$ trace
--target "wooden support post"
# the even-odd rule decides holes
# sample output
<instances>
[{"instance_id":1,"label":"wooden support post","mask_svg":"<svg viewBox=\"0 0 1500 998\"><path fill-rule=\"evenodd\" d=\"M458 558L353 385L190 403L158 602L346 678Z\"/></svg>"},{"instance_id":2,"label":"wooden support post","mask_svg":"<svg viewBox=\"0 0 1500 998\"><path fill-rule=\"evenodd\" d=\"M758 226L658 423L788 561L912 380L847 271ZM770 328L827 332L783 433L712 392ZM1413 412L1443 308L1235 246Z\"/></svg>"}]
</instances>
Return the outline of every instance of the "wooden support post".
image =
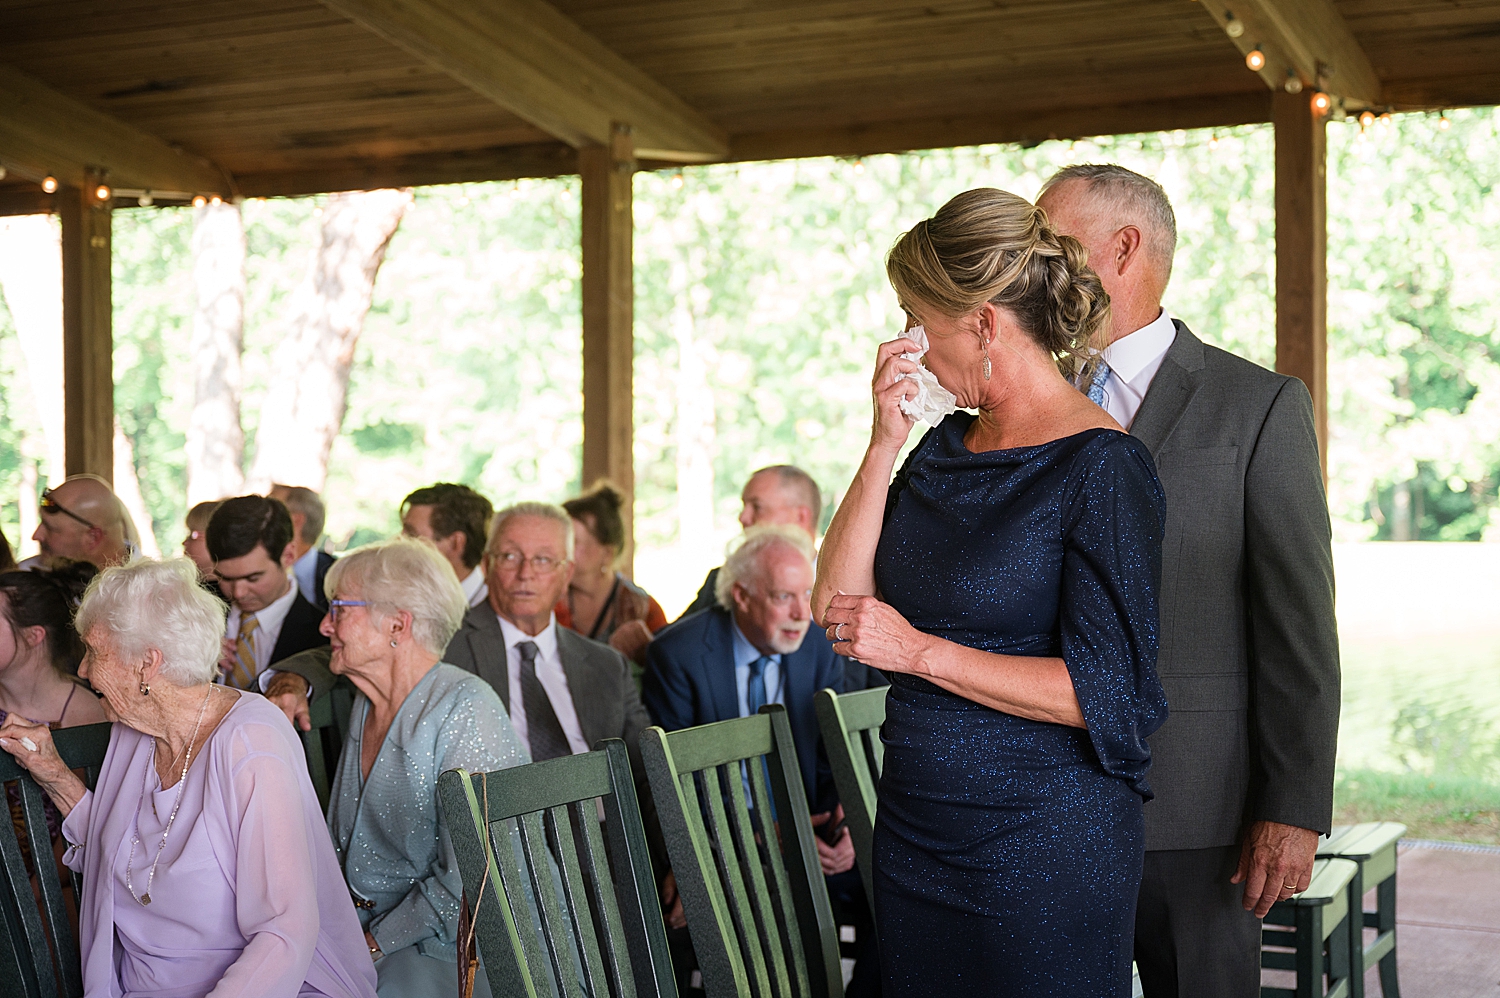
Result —
<instances>
[{"instance_id":1,"label":"wooden support post","mask_svg":"<svg viewBox=\"0 0 1500 998\"><path fill-rule=\"evenodd\" d=\"M100 180L96 177L82 188L63 187L55 195L60 215L63 289L63 333L65 470L67 474L92 473L113 481L114 388L112 377L111 214L109 202L100 202L94 193Z\"/></svg>"},{"instance_id":2,"label":"wooden support post","mask_svg":"<svg viewBox=\"0 0 1500 998\"><path fill-rule=\"evenodd\" d=\"M1326 307L1326 140L1324 116L1312 110L1308 94L1277 93L1272 97L1275 140L1276 266L1276 371L1302 379L1312 396L1321 461L1326 482L1328 429Z\"/></svg>"},{"instance_id":3,"label":"wooden support post","mask_svg":"<svg viewBox=\"0 0 1500 998\"><path fill-rule=\"evenodd\" d=\"M621 571L630 573L633 554L633 236L632 183L635 164L630 126L615 124L610 145L584 147L579 152L582 193L583 446L582 483L585 487L607 476L623 493L627 502L622 513L627 533Z\"/></svg>"}]
</instances>

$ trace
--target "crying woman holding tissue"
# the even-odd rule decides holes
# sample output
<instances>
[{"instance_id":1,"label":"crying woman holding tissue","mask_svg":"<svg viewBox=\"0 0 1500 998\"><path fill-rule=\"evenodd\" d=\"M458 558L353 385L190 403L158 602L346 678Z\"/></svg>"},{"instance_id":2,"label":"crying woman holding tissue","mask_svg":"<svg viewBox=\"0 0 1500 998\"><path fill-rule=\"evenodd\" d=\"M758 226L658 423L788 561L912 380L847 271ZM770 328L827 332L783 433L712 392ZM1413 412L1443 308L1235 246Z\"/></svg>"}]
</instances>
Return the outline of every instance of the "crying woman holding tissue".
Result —
<instances>
[{"instance_id":1,"label":"crying woman holding tissue","mask_svg":"<svg viewBox=\"0 0 1500 998\"><path fill-rule=\"evenodd\" d=\"M905 335L878 347L873 385L875 413L870 445L823 544L812 606L838 651L891 675L875 840L876 905L886 998L936 994L1129 996L1135 900L1143 861L1143 802L1149 798L1147 737L1163 723L1168 708L1155 672L1163 495L1149 452L1086 395L1109 302L1078 241L1055 233L1042 210L1007 192L982 188L961 194L900 238L888 257L887 273L908 317ZM957 407L927 432L892 480L893 465L917 417L926 415L950 391Z\"/></svg>"}]
</instances>

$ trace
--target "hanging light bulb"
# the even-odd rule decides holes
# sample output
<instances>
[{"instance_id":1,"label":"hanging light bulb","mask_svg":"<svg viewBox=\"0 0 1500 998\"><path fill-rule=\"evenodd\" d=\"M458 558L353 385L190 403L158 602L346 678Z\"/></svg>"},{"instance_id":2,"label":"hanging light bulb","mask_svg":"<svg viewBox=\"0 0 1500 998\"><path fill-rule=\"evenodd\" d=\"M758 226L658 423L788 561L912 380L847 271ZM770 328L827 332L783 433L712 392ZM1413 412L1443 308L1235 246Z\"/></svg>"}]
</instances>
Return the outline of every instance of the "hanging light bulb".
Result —
<instances>
[{"instance_id":1,"label":"hanging light bulb","mask_svg":"<svg viewBox=\"0 0 1500 998\"><path fill-rule=\"evenodd\" d=\"M1313 94L1310 100L1310 106L1314 114L1321 116L1328 113L1332 106L1332 101L1329 95L1319 90Z\"/></svg>"},{"instance_id":2,"label":"hanging light bulb","mask_svg":"<svg viewBox=\"0 0 1500 998\"><path fill-rule=\"evenodd\" d=\"M1243 23L1230 12L1226 10L1226 21L1224 27L1226 34L1231 38L1238 38L1243 35L1245 28Z\"/></svg>"},{"instance_id":3,"label":"hanging light bulb","mask_svg":"<svg viewBox=\"0 0 1500 998\"><path fill-rule=\"evenodd\" d=\"M222 204L222 200L220 196L216 195L210 197L209 202L210 205L215 206Z\"/></svg>"},{"instance_id":4,"label":"hanging light bulb","mask_svg":"<svg viewBox=\"0 0 1500 998\"><path fill-rule=\"evenodd\" d=\"M1369 127L1375 122L1375 116L1372 111L1366 110L1359 115L1359 124L1363 130Z\"/></svg>"},{"instance_id":5,"label":"hanging light bulb","mask_svg":"<svg viewBox=\"0 0 1500 998\"><path fill-rule=\"evenodd\" d=\"M41 183L41 187L46 194L52 194L56 192L59 186L56 178L48 174Z\"/></svg>"},{"instance_id":6,"label":"hanging light bulb","mask_svg":"<svg viewBox=\"0 0 1500 998\"><path fill-rule=\"evenodd\" d=\"M106 202L110 200L112 196L112 191L106 184L100 184L95 189L94 194L97 200L101 202Z\"/></svg>"},{"instance_id":7,"label":"hanging light bulb","mask_svg":"<svg viewBox=\"0 0 1500 998\"><path fill-rule=\"evenodd\" d=\"M685 183L685 178L682 172L679 170L674 173L671 179L671 182L674 189L681 189Z\"/></svg>"},{"instance_id":8,"label":"hanging light bulb","mask_svg":"<svg viewBox=\"0 0 1500 998\"><path fill-rule=\"evenodd\" d=\"M193 207L198 208L203 208L207 203L207 199L201 195L197 195L192 200Z\"/></svg>"},{"instance_id":9,"label":"hanging light bulb","mask_svg":"<svg viewBox=\"0 0 1500 998\"><path fill-rule=\"evenodd\" d=\"M149 190L143 192L138 199L138 205L142 207L151 207L154 203L154 198Z\"/></svg>"},{"instance_id":10,"label":"hanging light bulb","mask_svg":"<svg viewBox=\"0 0 1500 998\"><path fill-rule=\"evenodd\" d=\"M1266 64L1266 55L1258 43L1251 51L1246 54L1245 61L1247 68L1253 71L1258 72L1264 68Z\"/></svg>"},{"instance_id":11,"label":"hanging light bulb","mask_svg":"<svg viewBox=\"0 0 1500 998\"><path fill-rule=\"evenodd\" d=\"M1383 126L1388 127L1393 124L1393 118L1389 111L1385 111L1379 117L1379 123Z\"/></svg>"},{"instance_id":12,"label":"hanging light bulb","mask_svg":"<svg viewBox=\"0 0 1500 998\"><path fill-rule=\"evenodd\" d=\"M852 168L855 175L862 175L864 171L864 165L862 159L856 159L853 164Z\"/></svg>"},{"instance_id":13,"label":"hanging light bulb","mask_svg":"<svg viewBox=\"0 0 1500 998\"><path fill-rule=\"evenodd\" d=\"M1440 112L1440 116L1437 124L1438 130L1447 131L1451 126L1451 121L1447 117L1445 112Z\"/></svg>"},{"instance_id":14,"label":"hanging light bulb","mask_svg":"<svg viewBox=\"0 0 1500 998\"><path fill-rule=\"evenodd\" d=\"M1294 70L1288 68L1286 79L1283 85L1285 92L1289 94L1297 94L1301 92L1303 88L1303 83L1301 79Z\"/></svg>"}]
</instances>

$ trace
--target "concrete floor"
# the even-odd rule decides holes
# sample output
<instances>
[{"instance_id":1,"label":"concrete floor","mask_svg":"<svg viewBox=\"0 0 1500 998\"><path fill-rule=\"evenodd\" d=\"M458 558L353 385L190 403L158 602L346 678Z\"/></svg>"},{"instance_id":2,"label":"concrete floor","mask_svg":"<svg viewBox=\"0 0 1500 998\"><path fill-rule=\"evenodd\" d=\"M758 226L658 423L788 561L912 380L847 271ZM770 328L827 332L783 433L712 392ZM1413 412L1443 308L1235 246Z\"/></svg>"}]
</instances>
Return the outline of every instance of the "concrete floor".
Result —
<instances>
[{"instance_id":1,"label":"concrete floor","mask_svg":"<svg viewBox=\"0 0 1500 998\"><path fill-rule=\"evenodd\" d=\"M1402 845L1398 857L1397 946L1402 998L1500 998L1500 847L1462 845L1413 841ZM1378 980L1373 971L1367 978L1366 995L1380 995Z\"/></svg>"}]
</instances>

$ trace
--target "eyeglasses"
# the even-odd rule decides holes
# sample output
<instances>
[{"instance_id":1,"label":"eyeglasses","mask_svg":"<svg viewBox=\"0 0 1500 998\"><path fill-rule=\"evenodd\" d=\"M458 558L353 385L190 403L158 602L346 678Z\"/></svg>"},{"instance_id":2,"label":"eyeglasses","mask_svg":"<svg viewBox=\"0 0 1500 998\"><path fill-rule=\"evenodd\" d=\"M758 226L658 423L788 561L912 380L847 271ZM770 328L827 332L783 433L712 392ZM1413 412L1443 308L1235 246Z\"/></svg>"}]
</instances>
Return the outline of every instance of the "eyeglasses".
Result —
<instances>
[{"instance_id":1,"label":"eyeglasses","mask_svg":"<svg viewBox=\"0 0 1500 998\"><path fill-rule=\"evenodd\" d=\"M340 612L343 608L366 606L370 605L369 601L357 600L333 599L329 601L329 616L336 624L340 616Z\"/></svg>"},{"instance_id":2,"label":"eyeglasses","mask_svg":"<svg viewBox=\"0 0 1500 998\"><path fill-rule=\"evenodd\" d=\"M45 489L42 494L39 504L40 509L44 512L61 513L91 529L96 529L96 525L58 503L53 496L55 490Z\"/></svg>"},{"instance_id":3,"label":"eyeglasses","mask_svg":"<svg viewBox=\"0 0 1500 998\"><path fill-rule=\"evenodd\" d=\"M500 552L493 556L499 566L509 572L519 572L522 563L528 563L534 573L540 576L550 574L558 569L563 562L548 555L536 555L529 558L515 551Z\"/></svg>"}]
</instances>

